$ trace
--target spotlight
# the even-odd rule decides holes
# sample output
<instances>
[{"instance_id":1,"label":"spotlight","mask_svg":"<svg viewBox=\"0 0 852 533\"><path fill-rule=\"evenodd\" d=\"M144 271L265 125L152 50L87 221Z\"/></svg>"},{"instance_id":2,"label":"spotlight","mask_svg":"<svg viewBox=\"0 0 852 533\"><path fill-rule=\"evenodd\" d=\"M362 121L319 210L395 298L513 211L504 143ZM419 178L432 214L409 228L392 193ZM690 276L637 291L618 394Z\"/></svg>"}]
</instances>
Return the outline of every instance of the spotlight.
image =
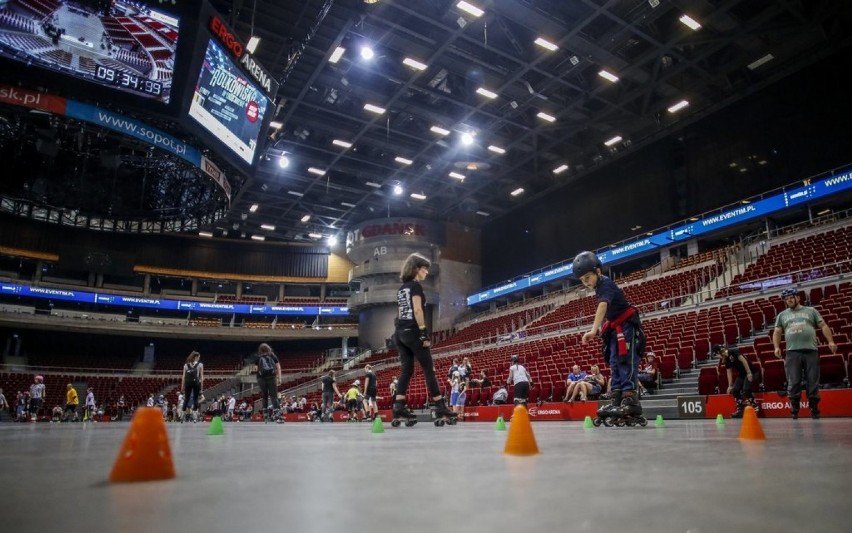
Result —
<instances>
[{"instance_id":1,"label":"spotlight","mask_svg":"<svg viewBox=\"0 0 852 533\"><path fill-rule=\"evenodd\" d=\"M402 194L403 193L403 189L401 185L397 183L393 187L393 193L398 196Z\"/></svg>"},{"instance_id":2,"label":"spotlight","mask_svg":"<svg viewBox=\"0 0 852 533\"><path fill-rule=\"evenodd\" d=\"M334 246L336 245L338 241L336 236L333 235L328 237L327 242L329 246Z\"/></svg>"},{"instance_id":3,"label":"spotlight","mask_svg":"<svg viewBox=\"0 0 852 533\"><path fill-rule=\"evenodd\" d=\"M282 155L279 159L278 162L278 166L283 169L288 167L290 162L288 157L286 155Z\"/></svg>"},{"instance_id":4,"label":"spotlight","mask_svg":"<svg viewBox=\"0 0 852 533\"><path fill-rule=\"evenodd\" d=\"M374 57L375 53L371 47L365 45L361 49L360 53L362 58L366 60L370 60Z\"/></svg>"},{"instance_id":5,"label":"spotlight","mask_svg":"<svg viewBox=\"0 0 852 533\"><path fill-rule=\"evenodd\" d=\"M463 133L461 139L462 144L467 145L465 146L473 144L474 140L474 136L470 133Z\"/></svg>"}]
</instances>

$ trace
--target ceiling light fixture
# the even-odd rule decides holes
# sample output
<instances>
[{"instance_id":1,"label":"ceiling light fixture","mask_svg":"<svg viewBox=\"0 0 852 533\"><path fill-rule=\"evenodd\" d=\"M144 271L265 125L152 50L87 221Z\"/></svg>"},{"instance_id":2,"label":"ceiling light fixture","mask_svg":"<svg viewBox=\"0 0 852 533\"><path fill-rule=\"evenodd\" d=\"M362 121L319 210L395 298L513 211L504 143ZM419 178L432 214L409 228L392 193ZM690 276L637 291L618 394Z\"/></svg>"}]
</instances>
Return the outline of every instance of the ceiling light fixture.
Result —
<instances>
[{"instance_id":1,"label":"ceiling light fixture","mask_svg":"<svg viewBox=\"0 0 852 533\"><path fill-rule=\"evenodd\" d=\"M340 46L338 46L329 58L329 63L335 64L341 59L346 49Z\"/></svg>"},{"instance_id":2,"label":"ceiling light fixture","mask_svg":"<svg viewBox=\"0 0 852 533\"><path fill-rule=\"evenodd\" d=\"M770 53L749 64L747 67L751 70L755 70L764 64L774 59L774 56Z\"/></svg>"},{"instance_id":3,"label":"ceiling light fixture","mask_svg":"<svg viewBox=\"0 0 852 533\"><path fill-rule=\"evenodd\" d=\"M351 148L352 144L348 142L342 140L336 139L334 139L332 144L348 149L349 148Z\"/></svg>"},{"instance_id":4,"label":"ceiling light fixture","mask_svg":"<svg viewBox=\"0 0 852 533\"><path fill-rule=\"evenodd\" d=\"M476 215L477 214L481 216L490 216L490 213L483 211L479 210L481 211L476 211Z\"/></svg>"},{"instance_id":5,"label":"ceiling light fixture","mask_svg":"<svg viewBox=\"0 0 852 533\"><path fill-rule=\"evenodd\" d=\"M341 202L340 205L345 207L354 208L356 207L356 205L348 202Z\"/></svg>"},{"instance_id":6,"label":"ceiling light fixture","mask_svg":"<svg viewBox=\"0 0 852 533\"><path fill-rule=\"evenodd\" d=\"M689 102L687 100L683 100L673 105L667 109L669 113L675 113L688 106L689 106Z\"/></svg>"},{"instance_id":7,"label":"ceiling light fixture","mask_svg":"<svg viewBox=\"0 0 852 533\"><path fill-rule=\"evenodd\" d=\"M371 60L375 55L375 53L371 47L366 45L361 48L360 54L361 56L364 60Z\"/></svg>"},{"instance_id":8,"label":"ceiling light fixture","mask_svg":"<svg viewBox=\"0 0 852 533\"><path fill-rule=\"evenodd\" d=\"M689 16L685 14L679 18L679 21L691 29L696 31L701 28L701 24Z\"/></svg>"},{"instance_id":9,"label":"ceiling light fixture","mask_svg":"<svg viewBox=\"0 0 852 533\"><path fill-rule=\"evenodd\" d=\"M262 224L260 227L265 230L272 231L274 231L276 227L275 225L266 224Z\"/></svg>"},{"instance_id":10,"label":"ceiling light fixture","mask_svg":"<svg viewBox=\"0 0 852 533\"><path fill-rule=\"evenodd\" d=\"M320 239L322 238L322 234L312 232L308 234L308 238L309 237L313 239Z\"/></svg>"},{"instance_id":11,"label":"ceiling light fixture","mask_svg":"<svg viewBox=\"0 0 852 533\"><path fill-rule=\"evenodd\" d=\"M287 193L294 196L300 197L304 196L304 194L296 191L288 190Z\"/></svg>"},{"instance_id":12,"label":"ceiling light fixture","mask_svg":"<svg viewBox=\"0 0 852 533\"><path fill-rule=\"evenodd\" d=\"M500 154L500 155L505 154L506 150L498 146L494 145L489 145L487 149L495 153Z\"/></svg>"},{"instance_id":13,"label":"ceiling light fixture","mask_svg":"<svg viewBox=\"0 0 852 533\"><path fill-rule=\"evenodd\" d=\"M606 70L601 70L598 74L599 76L604 78L611 82L616 82L620 79L615 75L611 73Z\"/></svg>"},{"instance_id":14,"label":"ceiling light fixture","mask_svg":"<svg viewBox=\"0 0 852 533\"><path fill-rule=\"evenodd\" d=\"M426 69L428 65L414 59L408 57L404 57L403 64L415 69L421 71Z\"/></svg>"},{"instance_id":15,"label":"ceiling light fixture","mask_svg":"<svg viewBox=\"0 0 852 533\"><path fill-rule=\"evenodd\" d=\"M427 198L424 194L420 193L412 193L411 192L410 197L419 200L424 200Z\"/></svg>"},{"instance_id":16,"label":"ceiling light fixture","mask_svg":"<svg viewBox=\"0 0 852 533\"><path fill-rule=\"evenodd\" d=\"M412 160L398 156L394 158L394 160L399 163L406 165L410 165L414 162Z\"/></svg>"},{"instance_id":17,"label":"ceiling light fixture","mask_svg":"<svg viewBox=\"0 0 852 533\"><path fill-rule=\"evenodd\" d=\"M474 140L474 135L468 132L466 132L462 134L461 140L462 144L466 145L470 145L473 144Z\"/></svg>"},{"instance_id":18,"label":"ceiling light fixture","mask_svg":"<svg viewBox=\"0 0 852 533\"><path fill-rule=\"evenodd\" d=\"M321 176L325 175L326 171L315 167L309 167L307 171L310 173Z\"/></svg>"},{"instance_id":19,"label":"ceiling light fixture","mask_svg":"<svg viewBox=\"0 0 852 533\"><path fill-rule=\"evenodd\" d=\"M213 237L213 233L205 231L199 231L198 235L202 237L211 238Z\"/></svg>"},{"instance_id":20,"label":"ceiling light fixture","mask_svg":"<svg viewBox=\"0 0 852 533\"><path fill-rule=\"evenodd\" d=\"M480 87L476 89L476 93L486 97L490 99L495 99L498 95L498 94L483 87Z\"/></svg>"},{"instance_id":21,"label":"ceiling light fixture","mask_svg":"<svg viewBox=\"0 0 852 533\"><path fill-rule=\"evenodd\" d=\"M559 174L563 172L569 168L568 164L563 164L558 167L552 170L554 171L551 171L555 174Z\"/></svg>"},{"instance_id":22,"label":"ceiling light fixture","mask_svg":"<svg viewBox=\"0 0 852 533\"><path fill-rule=\"evenodd\" d=\"M403 189L401 185L397 183L393 187L393 193L398 196L402 194L403 193Z\"/></svg>"},{"instance_id":23,"label":"ceiling light fixture","mask_svg":"<svg viewBox=\"0 0 852 533\"><path fill-rule=\"evenodd\" d=\"M279 121L272 121L269 123L269 127L275 129L280 129L283 127L283 123Z\"/></svg>"},{"instance_id":24,"label":"ceiling light fixture","mask_svg":"<svg viewBox=\"0 0 852 533\"><path fill-rule=\"evenodd\" d=\"M548 50L552 51L556 51L559 47L555 44L541 37L535 39L534 43Z\"/></svg>"},{"instance_id":25,"label":"ceiling light fixture","mask_svg":"<svg viewBox=\"0 0 852 533\"><path fill-rule=\"evenodd\" d=\"M329 236L327 240L327 244L330 246L334 246L336 245L338 241L336 236L332 235L330 236Z\"/></svg>"},{"instance_id":26,"label":"ceiling light fixture","mask_svg":"<svg viewBox=\"0 0 852 533\"><path fill-rule=\"evenodd\" d=\"M368 180L365 184L368 186L375 188L381 188L381 184L375 182L369 181Z\"/></svg>"},{"instance_id":27,"label":"ceiling light fixture","mask_svg":"<svg viewBox=\"0 0 852 533\"><path fill-rule=\"evenodd\" d=\"M251 36L246 46L246 50L253 54L255 51L260 41L260 38L256 36Z\"/></svg>"},{"instance_id":28,"label":"ceiling light fixture","mask_svg":"<svg viewBox=\"0 0 852 533\"><path fill-rule=\"evenodd\" d=\"M438 126L432 126L429 130L433 132L442 135L447 135L451 133L450 130L445 129Z\"/></svg>"},{"instance_id":29,"label":"ceiling light fixture","mask_svg":"<svg viewBox=\"0 0 852 533\"><path fill-rule=\"evenodd\" d=\"M518 188L516 189L510 193L512 197L513 196L517 196L523 193L524 192L524 188Z\"/></svg>"},{"instance_id":30,"label":"ceiling light fixture","mask_svg":"<svg viewBox=\"0 0 852 533\"><path fill-rule=\"evenodd\" d=\"M383 108L372 104L365 104L364 107L365 110L375 113L380 115L385 113L386 109Z\"/></svg>"},{"instance_id":31,"label":"ceiling light fixture","mask_svg":"<svg viewBox=\"0 0 852 533\"><path fill-rule=\"evenodd\" d=\"M265 241L265 236L261 235L253 235L252 234L251 239L258 241Z\"/></svg>"},{"instance_id":32,"label":"ceiling light fixture","mask_svg":"<svg viewBox=\"0 0 852 533\"><path fill-rule=\"evenodd\" d=\"M606 146L610 147L623 140L621 136L616 136L604 142Z\"/></svg>"},{"instance_id":33,"label":"ceiling light fixture","mask_svg":"<svg viewBox=\"0 0 852 533\"><path fill-rule=\"evenodd\" d=\"M310 220L311 216L308 214L307 214L300 218L302 223L306 223Z\"/></svg>"},{"instance_id":34,"label":"ceiling light fixture","mask_svg":"<svg viewBox=\"0 0 852 533\"><path fill-rule=\"evenodd\" d=\"M462 0L456 4L458 8L476 17L480 17L484 12L483 10L476 6L466 1Z\"/></svg>"},{"instance_id":35,"label":"ceiling light fixture","mask_svg":"<svg viewBox=\"0 0 852 533\"><path fill-rule=\"evenodd\" d=\"M556 118L556 117L551 115L544 112L539 112L536 116L548 122L555 122Z\"/></svg>"},{"instance_id":36,"label":"ceiling light fixture","mask_svg":"<svg viewBox=\"0 0 852 533\"><path fill-rule=\"evenodd\" d=\"M280 158L278 160L278 166L283 169L288 167L290 163L289 159L286 154L282 154Z\"/></svg>"},{"instance_id":37,"label":"ceiling light fixture","mask_svg":"<svg viewBox=\"0 0 852 533\"><path fill-rule=\"evenodd\" d=\"M455 172L449 172L448 176L455 178L455 179L464 180L466 176L462 174Z\"/></svg>"},{"instance_id":38,"label":"ceiling light fixture","mask_svg":"<svg viewBox=\"0 0 852 533\"><path fill-rule=\"evenodd\" d=\"M257 204L252 204L249 209L249 211L253 213L257 211L259 207L259 205Z\"/></svg>"}]
</instances>

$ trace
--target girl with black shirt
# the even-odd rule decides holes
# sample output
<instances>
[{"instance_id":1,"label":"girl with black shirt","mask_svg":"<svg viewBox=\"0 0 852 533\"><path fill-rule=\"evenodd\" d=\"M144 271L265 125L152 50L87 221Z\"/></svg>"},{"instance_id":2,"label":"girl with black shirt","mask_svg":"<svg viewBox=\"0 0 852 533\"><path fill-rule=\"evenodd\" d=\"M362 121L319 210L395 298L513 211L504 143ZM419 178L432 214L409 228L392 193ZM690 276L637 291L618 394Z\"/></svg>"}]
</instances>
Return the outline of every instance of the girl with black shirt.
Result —
<instances>
[{"instance_id":1,"label":"girl with black shirt","mask_svg":"<svg viewBox=\"0 0 852 533\"><path fill-rule=\"evenodd\" d=\"M421 283L427 276L431 262L421 254L414 253L407 258L402 268L400 278L403 283L397 293L398 313L394 337L400 354L401 370L393 405L393 418L415 419L416 415L407 409L405 402L408 385L414 370L414 360L416 359L423 371L428 391L435 405L435 417L453 418L457 414L448 409L441 394L434 370L430 350L431 342L425 319L425 297Z\"/></svg>"}]
</instances>

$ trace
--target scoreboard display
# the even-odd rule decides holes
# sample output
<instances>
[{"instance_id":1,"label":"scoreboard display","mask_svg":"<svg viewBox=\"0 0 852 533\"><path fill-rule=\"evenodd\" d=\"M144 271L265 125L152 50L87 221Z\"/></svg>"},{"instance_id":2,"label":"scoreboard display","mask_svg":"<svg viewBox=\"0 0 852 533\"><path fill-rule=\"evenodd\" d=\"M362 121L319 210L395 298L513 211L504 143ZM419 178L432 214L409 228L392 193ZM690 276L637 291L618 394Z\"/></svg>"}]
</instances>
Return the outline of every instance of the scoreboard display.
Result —
<instances>
[{"instance_id":1,"label":"scoreboard display","mask_svg":"<svg viewBox=\"0 0 852 533\"><path fill-rule=\"evenodd\" d=\"M0 56L29 67L34 66L167 104L171 101L176 58L180 35L180 17L161 9L158 2L116 0L112 2L42 2L8 2L0 15Z\"/></svg>"}]
</instances>

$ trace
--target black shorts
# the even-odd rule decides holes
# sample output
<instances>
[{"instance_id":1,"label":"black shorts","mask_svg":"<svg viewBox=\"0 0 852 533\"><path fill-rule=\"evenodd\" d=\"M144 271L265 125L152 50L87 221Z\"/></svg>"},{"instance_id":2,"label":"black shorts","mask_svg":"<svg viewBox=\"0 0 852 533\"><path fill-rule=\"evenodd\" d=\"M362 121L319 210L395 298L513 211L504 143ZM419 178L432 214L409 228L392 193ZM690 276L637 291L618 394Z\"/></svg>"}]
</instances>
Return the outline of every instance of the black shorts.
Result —
<instances>
[{"instance_id":1,"label":"black shorts","mask_svg":"<svg viewBox=\"0 0 852 533\"><path fill-rule=\"evenodd\" d=\"M356 410L360 408L359 405L359 401L356 399L349 399L347 403L349 411L350 410Z\"/></svg>"},{"instance_id":2,"label":"black shorts","mask_svg":"<svg viewBox=\"0 0 852 533\"><path fill-rule=\"evenodd\" d=\"M64 411L65 412L76 412L76 410L78 406L77 404L66 404Z\"/></svg>"}]
</instances>

